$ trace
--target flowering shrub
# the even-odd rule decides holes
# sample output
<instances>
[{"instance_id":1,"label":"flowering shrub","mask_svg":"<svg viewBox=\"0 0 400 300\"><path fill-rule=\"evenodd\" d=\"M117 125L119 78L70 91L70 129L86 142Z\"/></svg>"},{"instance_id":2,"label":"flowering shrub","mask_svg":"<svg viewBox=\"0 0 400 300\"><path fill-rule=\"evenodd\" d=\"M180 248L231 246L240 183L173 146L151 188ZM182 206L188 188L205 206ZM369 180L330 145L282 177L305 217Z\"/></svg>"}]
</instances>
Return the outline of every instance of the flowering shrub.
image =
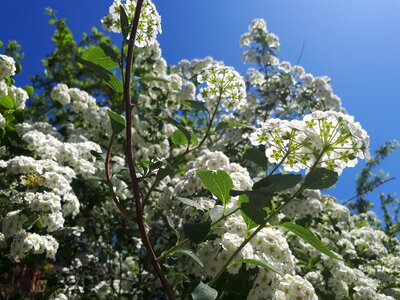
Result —
<instances>
[{"instance_id":1,"label":"flowering shrub","mask_svg":"<svg viewBox=\"0 0 400 300\"><path fill-rule=\"evenodd\" d=\"M396 237L396 219L390 221L390 230L383 230L371 212L351 215L349 209L321 191L332 186L346 167L354 167L360 159L369 159L369 136L343 108L340 100L333 92L327 77L316 77L306 73L302 67L278 61L279 38L267 30L265 20L254 20L239 42L246 47L242 60L254 64L243 78L237 71L209 57L191 61L183 60L176 66L167 66L155 37L161 32L161 19L151 0L114 1L102 22L103 29L124 35L122 47L115 47L99 36L82 48L75 47L71 39L57 47L67 44L75 51L76 67L66 70L64 82L57 76L33 80L39 88L33 97L33 87L17 88L13 79L17 69L13 57L0 54L0 226L0 294L5 298L29 297L59 299L265 299L399 299L399 241ZM52 15L58 32L68 32L65 22ZM58 62L64 58L53 53L47 61ZM44 118L41 114L44 107L50 108ZM394 203L391 197L383 203ZM92 90L97 98L86 91Z\"/></svg>"}]
</instances>

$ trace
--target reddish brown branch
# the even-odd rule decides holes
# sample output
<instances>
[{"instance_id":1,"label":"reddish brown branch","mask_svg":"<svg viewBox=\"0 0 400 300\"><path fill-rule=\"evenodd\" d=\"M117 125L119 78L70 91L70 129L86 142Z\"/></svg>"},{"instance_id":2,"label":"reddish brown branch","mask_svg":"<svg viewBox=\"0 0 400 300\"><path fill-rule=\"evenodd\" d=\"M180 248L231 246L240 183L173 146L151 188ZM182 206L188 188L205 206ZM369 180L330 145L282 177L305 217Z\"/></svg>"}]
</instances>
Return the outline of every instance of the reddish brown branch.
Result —
<instances>
[{"instance_id":1,"label":"reddish brown branch","mask_svg":"<svg viewBox=\"0 0 400 300\"><path fill-rule=\"evenodd\" d=\"M136 219L139 229L142 241L154 270L159 278L166 294L170 300L174 300L175 298L174 293L157 259L147 233L143 213L139 182L136 172L132 149L132 113L134 106L131 101L131 77L133 58L134 45L136 37L141 10L142 10L143 0L138 0L136 8L130 37L128 41L128 50L126 64L124 87L124 99L126 115L126 158L132 183L137 218Z\"/></svg>"},{"instance_id":2,"label":"reddish brown branch","mask_svg":"<svg viewBox=\"0 0 400 300\"><path fill-rule=\"evenodd\" d=\"M112 179L111 168L110 170L111 162L111 157L113 145L114 137L114 133L111 138L106 157L105 162L105 169L106 177L111 193L112 198L115 204L119 210L126 218L129 222L136 222L136 218L128 211L125 208L119 200L113 188Z\"/></svg>"}]
</instances>

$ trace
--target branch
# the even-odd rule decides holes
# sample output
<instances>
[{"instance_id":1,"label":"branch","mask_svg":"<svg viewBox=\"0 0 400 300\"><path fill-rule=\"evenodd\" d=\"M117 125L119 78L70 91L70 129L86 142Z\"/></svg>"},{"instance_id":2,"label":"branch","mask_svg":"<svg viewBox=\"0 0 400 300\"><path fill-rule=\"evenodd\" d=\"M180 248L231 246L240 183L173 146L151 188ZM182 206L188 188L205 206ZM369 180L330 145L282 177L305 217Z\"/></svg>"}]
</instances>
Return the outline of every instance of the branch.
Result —
<instances>
[{"instance_id":1,"label":"branch","mask_svg":"<svg viewBox=\"0 0 400 300\"><path fill-rule=\"evenodd\" d=\"M397 178L393 177L392 177L390 178L385 180L381 182L376 184L362 192L350 198L343 202L341 203L344 204L345 204L359 197L360 196L365 194L369 192L386 183Z\"/></svg>"},{"instance_id":2,"label":"branch","mask_svg":"<svg viewBox=\"0 0 400 300\"><path fill-rule=\"evenodd\" d=\"M111 162L111 158L112 150L114 139L114 134L112 134L109 146L107 152L105 163L105 169L106 177L111 193L112 198L115 204L119 210L126 218L129 222L136 222L136 218L128 211L125 208L119 200L113 188L112 180L112 176L110 168Z\"/></svg>"},{"instance_id":3,"label":"branch","mask_svg":"<svg viewBox=\"0 0 400 300\"><path fill-rule=\"evenodd\" d=\"M126 115L126 157L132 184L136 210L137 218L137 222L144 247L146 248L147 254L156 273L162 284L167 297L171 300L175 299L174 293L171 286L167 280L165 275L157 259L147 233L145 226L142 207L139 181L137 177L133 155L132 148L132 113L134 106L131 101L131 74L132 70L134 45L135 41L141 12L143 4L143 0L138 0L136 8L133 22L130 37L128 41L128 52L126 62L126 68L124 86L124 99Z\"/></svg>"}]
</instances>

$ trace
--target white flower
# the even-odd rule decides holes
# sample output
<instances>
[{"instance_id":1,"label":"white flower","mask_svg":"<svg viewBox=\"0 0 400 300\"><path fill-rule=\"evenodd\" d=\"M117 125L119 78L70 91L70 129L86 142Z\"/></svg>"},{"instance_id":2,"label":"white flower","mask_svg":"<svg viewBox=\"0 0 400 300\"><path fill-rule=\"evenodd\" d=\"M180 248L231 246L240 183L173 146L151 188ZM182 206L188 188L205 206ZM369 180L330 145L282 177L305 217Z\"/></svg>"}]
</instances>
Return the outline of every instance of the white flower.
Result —
<instances>
[{"instance_id":1,"label":"white flower","mask_svg":"<svg viewBox=\"0 0 400 300\"><path fill-rule=\"evenodd\" d=\"M68 92L69 89L67 85L63 84L59 84L53 88L50 94L53 100L58 102L62 104L63 105L69 104L71 100L71 97Z\"/></svg>"},{"instance_id":2,"label":"white flower","mask_svg":"<svg viewBox=\"0 0 400 300\"><path fill-rule=\"evenodd\" d=\"M2 80L7 77L9 77L15 75L16 69L15 62L13 58L5 55L0 55L0 80Z\"/></svg>"},{"instance_id":3,"label":"white flower","mask_svg":"<svg viewBox=\"0 0 400 300\"><path fill-rule=\"evenodd\" d=\"M157 34L161 32L161 18L155 6L151 0L145 0L141 11L137 34L135 42L135 45L140 48L153 45L156 41ZM104 30L120 33L121 32L120 13L121 8L124 8L127 14L129 24L133 23L134 16L137 4L137 0L126 0L125 4L119 0L115 0L109 9L109 13L101 20L102 24Z\"/></svg>"},{"instance_id":4,"label":"white flower","mask_svg":"<svg viewBox=\"0 0 400 300\"><path fill-rule=\"evenodd\" d=\"M354 167L357 163L357 157L362 158L369 157L369 137L365 130L362 129L359 123L354 122L354 118L339 112L331 111L317 111L305 116L302 121L296 120L289 121L277 119L270 119L260 125L262 126L250 135L250 141L254 146L265 145L266 149L265 153L269 161L276 164L282 164L285 170L297 172L302 169L308 169L316 164L316 166L332 170L340 174L345 167Z\"/></svg>"},{"instance_id":5,"label":"white flower","mask_svg":"<svg viewBox=\"0 0 400 300\"><path fill-rule=\"evenodd\" d=\"M231 67L229 67L212 64L205 68L201 74L197 76L198 83L204 83L207 85L201 88L198 96L198 100L205 102L212 108L215 108L218 100L221 100L222 107L228 110L234 110L242 108L246 103L246 90L245 83L241 75Z\"/></svg>"}]
</instances>

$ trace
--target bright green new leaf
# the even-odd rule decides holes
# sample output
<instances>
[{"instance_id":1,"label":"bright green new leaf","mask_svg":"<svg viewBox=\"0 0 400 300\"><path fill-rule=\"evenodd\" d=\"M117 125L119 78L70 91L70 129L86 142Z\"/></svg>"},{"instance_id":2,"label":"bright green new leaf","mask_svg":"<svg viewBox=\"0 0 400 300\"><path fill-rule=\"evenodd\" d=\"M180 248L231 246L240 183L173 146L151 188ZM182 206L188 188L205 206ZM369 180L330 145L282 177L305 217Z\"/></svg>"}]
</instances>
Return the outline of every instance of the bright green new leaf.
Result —
<instances>
[{"instance_id":1,"label":"bright green new leaf","mask_svg":"<svg viewBox=\"0 0 400 300\"><path fill-rule=\"evenodd\" d=\"M111 110L108 110L108 114L110 118L111 122L112 129L114 134L116 135L123 131L125 129L126 125L126 121L124 117L116 113Z\"/></svg>"},{"instance_id":2,"label":"bright green new leaf","mask_svg":"<svg viewBox=\"0 0 400 300\"><path fill-rule=\"evenodd\" d=\"M188 142L192 141L191 140L191 136L190 132L183 127L180 123L175 120L171 118L166 118L165 121L169 123L174 125L175 126L184 134L187 139Z\"/></svg>"},{"instance_id":3,"label":"bright green new leaf","mask_svg":"<svg viewBox=\"0 0 400 300\"><path fill-rule=\"evenodd\" d=\"M187 145L188 143L187 137L185 135L182 131L178 129L179 130L174 131L171 136L171 141L172 139L173 144L178 145Z\"/></svg>"},{"instance_id":4,"label":"bright green new leaf","mask_svg":"<svg viewBox=\"0 0 400 300\"><path fill-rule=\"evenodd\" d=\"M224 206L229 203L231 197L230 192L234 186L233 182L231 178L228 173L222 170L218 170L217 172L206 170L198 170L196 173L206 188L221 201Z\"/></svg>"},{"instance_id":5,"label":"bright green new leaf","mask_svg":"<svg viewBox=\"0 0 400 300\"><path fill-rule=\"evenodd\" d=\"M31 86L25 86L23 89L27 92L29 97L30 97L32 96L34 92L34 88Z\"/></svg>"},{"instance_id":6,"label":"bright green new leaf","mask_svg":"<svg viewBox=\"0 0 400 300\"><path fill-rule=\"evenodd\" d=\"M94 71L97 76L101 79L102 79L104 83L116 92L122 94L123 92L123 87L121 82L119 78L109 71L103 67L92 62L80 59L79 62L93 71Z\"/></svg>"},{"instance_id":7,"label":"bright green new leaf","mask_svg":"<svg viewBox=\"0 0 400 300\"><path fill-rule=\"evenodd\" d=\"M301 226L291 222L286 222L273 227L283 228L288 230L294 233L312 246L316 249L328 256L335 259L339 259L334 253L330 251L328 247L312 233L312 232L305 228Z\"/></svg>"},{"instance_id":8,"label":"bright green new leaf","mask_svg":"<svg viewBox=\"0 0 400 300\"><path fill-rule=\"evenodd\" d=\"M15 104L13 100L9 97L5 95L3 95L0 99L0 106L4 107L6 109L11 109L15 108Z\"/></svg>"},{"instance_id":9,"label":"bright green new leaf","mask_svg":"<svg viewBox=\"0 0 400 300\"><path fill-rule=\"evenodd\" d=\"M102 67L106 69L113 69L119 66L118 62L117 62L106 54L102 48L98 47L91 47L85 51L84 52L82 56L83 60L91 62Z\"/></svg>"}]
</instances>

